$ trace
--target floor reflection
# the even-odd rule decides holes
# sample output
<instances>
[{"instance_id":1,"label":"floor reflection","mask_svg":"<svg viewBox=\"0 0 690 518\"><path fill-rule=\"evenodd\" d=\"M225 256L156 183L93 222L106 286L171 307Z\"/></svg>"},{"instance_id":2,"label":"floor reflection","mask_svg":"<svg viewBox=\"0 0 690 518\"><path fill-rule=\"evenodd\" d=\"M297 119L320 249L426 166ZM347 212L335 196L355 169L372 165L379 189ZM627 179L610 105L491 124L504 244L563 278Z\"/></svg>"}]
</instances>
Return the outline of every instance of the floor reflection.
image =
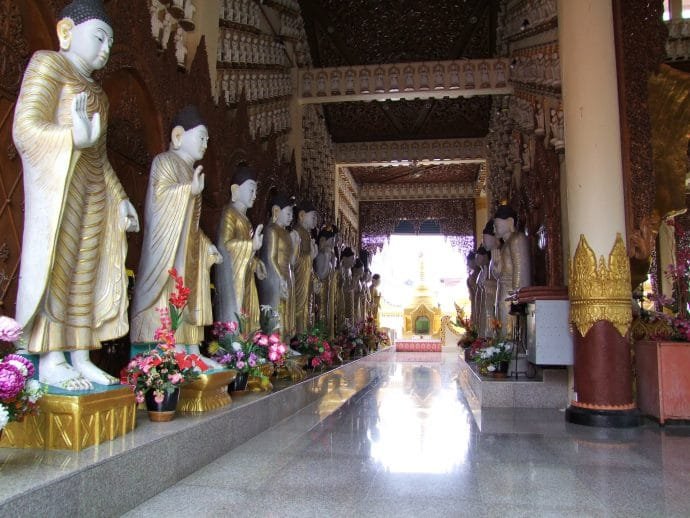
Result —
<instances>
[{"instance_id":1,"label":"floor reflection","mask_svg":"<svg viewBox=\"0 0 690 518\"><path fill-rule=\"evenodd\" d=\"M398 364L394 373L377 391L378 419L369 430L367 436L370 442L371 458L388 471L394 473L428 473L433 474L450 473L466 462L471 432L471 420L465 407L458 401L456 388L451 385L444 387L441 380L440 366Z\"/></svg>"}]
</instances>

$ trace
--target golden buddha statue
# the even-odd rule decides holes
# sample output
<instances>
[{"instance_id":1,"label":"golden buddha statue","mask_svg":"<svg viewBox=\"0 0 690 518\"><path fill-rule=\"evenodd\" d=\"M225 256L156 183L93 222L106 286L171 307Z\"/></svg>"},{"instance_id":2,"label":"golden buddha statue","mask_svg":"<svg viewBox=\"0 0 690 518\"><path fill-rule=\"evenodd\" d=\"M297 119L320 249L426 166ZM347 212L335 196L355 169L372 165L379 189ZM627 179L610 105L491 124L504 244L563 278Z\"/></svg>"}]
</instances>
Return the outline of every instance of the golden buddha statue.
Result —
<instances>
[{"instance_id":1,"label":"golden buddha statue","mask_svg":"<svg viewBox=\"0 0 690 518\"><path fill-rule=\"evenodd\" d=\"M125 259L127 251L126 232L139 230L138 217L107 158L106 137L108 101L104 91L90 76L106 65L113 42L112 25L100 0L75 0L63 9L57 27L60 51L38 51L32 56L25 73L16 106L13 130L14 142L22 160L25 198L25 218L16 317L23 327L28 352L39 354L39 380L69 390L91 390L92 383L113 384L119 381L96 367L89 359L89 349L99 349L102 341L118 338L128 332ZM69 351L71 366L63 354Z\"/></svg>"},{"instance_id":2,"label":"golden buddha statue","mask_svg":"<svg viewBox=\"0 0 690 518\"><path fill-rule=\"evenodd\" d=\"M323 330L327 332L330 338L334 337L335 333L335 324L336 296L338 280L338 272L336 266L337 261L335 255L335 242L337 229L330 225L321 230L318 236L318 252L314 262L314 270L317 280L318 291L317 295L319 300L317 317L319 324L323 326Z\"/></svg>"},{"instance_id":3,"label":"golden buddha statue","mask_svg":"<svg viewBox=\"0 0 690 518\"><path fill-rule=\"evenodd\" d=\"M364 312L365 310L366 298L363 279L364 273L364 265L360 258L357 258L351 270L353 310L353 322L356 323L363 321L365 316Z\"/></svg>"},{"instance_id":4,"label":"golden buddha statue","mask_svg":"<svg viewBox=\"0 0 690 518\"><path fill-rule=\"evenodd\" d=\"M220 263L222 259L216 248L199 227L204 180L203 167L193 165L204 157L209 138L207 129L196 107L188 105L174 117L170 149L156 156L152 163L146 197L144 238L141 257L136 279L133 301L130 337L133 344L153 341L156 329L160 327L160 316L156 309L167 307L170 294L174 291L174 282L168 272L173 268L184 278L185 286L191 290L182 320L176 332L176 339L181 348L186 345L189 352L198 354L198 347L204 333L204 326L212 324L209 269L214 264ZM215 363L206 359L214 368Z\"/></svg>"},{"instance_id":5,"label":"golden buddha statue","mask_svg":"<svg viewBox=\"0 0 690 518\"><path fill-rule=\"evenodd\" d=\"M291 199L282 195L276 195L271 202L271 219L264 229L264 238L260 256L266 267L266 277L258 282L258 288L260 304L269 306L278 313L280 320L280 330L284 339L288 339L294 334L295 324L295 315L294 278L293 267L296 257L296 250L299 245L299 239L295 231L289 232L286 228L291 222L293 218L293 203Z\"/></svg>"},{"instance_id":6,"label":"golden buddha statue","mask_svg":"<svg viewBox=\"0 0 690 518\"><path fill-rule=\"evenodd\" d=\"M372 275L371 294L372 301L371 304L371 315L375 322L377 327L380 327L380 323L379 312L380 307L381 293L379 288L381 280L379 273Z\"/></svg>"},{"instance_id":7,"label":"golden buddha statue","mask_svg":"<svg viewBox=\"0 0 690 518\"><path fill-rule=\"evenodd\" d=\"M231 200L224 209L218 226L217 247L224 261L215 268L215 283L217 298L215 307L217 320L229 322L238 322L237 315L243 312L247 315L251 329L258 329L260 312L258 294L254 276L264 280L266 272L263 262L255 255L261 248L263 241L263 225L259 224L254 231L246 214L247 210L252 207L256 198L257 184L255 172L247 166L240 166L234 174L231 187Z\"/></svg>"},{"instance_id":8,"label":"golden buddha statue","mask_svg":"<svg viewBox=\"0 0 690 518\"><path fill-rule=\"evenodd\" d=\"M317 224L318 214L314 206L310 202L306 202L297 209L297 222L296 231L299 236L300 240L295 267L295 327L297 334L306 331L311 321L311 307L313 288L313 262L318 252L317 248L311 233Z\"/></svg>"},{"instance_id":9,"label":"golden buddha statue","mask_svg":"<svg viewBox=\"0 0 690 518\"><path fill-rule=\"evenodd\" d=\"M355 258L354 253L350 247L346 247L341 253L340 262L338 270L337 299L337 326L338 330L342 329L347 323L354 324L354 303L353 299L354 293L354 285L352 281L352 273L351 269L355 262Z\"/></svg>"}]
</instances>

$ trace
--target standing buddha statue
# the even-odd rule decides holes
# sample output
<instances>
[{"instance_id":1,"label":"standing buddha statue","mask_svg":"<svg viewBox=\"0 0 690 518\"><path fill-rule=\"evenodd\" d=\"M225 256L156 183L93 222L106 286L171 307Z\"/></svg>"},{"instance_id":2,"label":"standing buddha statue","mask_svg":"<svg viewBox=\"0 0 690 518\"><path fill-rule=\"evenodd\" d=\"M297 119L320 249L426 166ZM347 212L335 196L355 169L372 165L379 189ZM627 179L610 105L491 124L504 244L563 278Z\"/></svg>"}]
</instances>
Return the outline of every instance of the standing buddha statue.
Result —
<instances>
[{"instance_id":1,"label":"standing buddha statue","mask_svg":"<svg viewBox=\"0 0 690 518\"><path fill-rule=\"evenodd\" d=\"M243 165L237 168L231 182L231 200L224 208L219 222L216 245L223 259L222 263L215 268L215 281L216 293L215 310L216 320L227 322L237 322L239 313L245 312L251 329L256 329L259 325L259 302L255 276L261 280L265 279L266 273L264 264L256 255L263 243L263 225L259 224L254 231L246 214L247 210L253 206L256 198L257 184L255 170Z\"/></svg>"},{"instance_id":2,"label":"standing buddha statue","mask_svg":"<svg viewBox=\"0 0 690 518\"><path fill-rule=\"evenodd\" d=\"M317 248L311 233L317 224L318 214L312 203L307 201L297 208L297 222L296 231L299 236L300 240L295 267L295 327L297 333L305 332L312 320L311 315L313 284L313 261L318 252Z\"/></svg>"},{"instance_id":3,"label":"standing buddha statue","mask_svg":"<svg viewBox=\"0 0 690 518\"><path fill-rule=\"evenodd\" d=\"M23 327L27 351L39 355L38 377L41 382L69 390L91 390L92 383L115 384L119 381L96 367L89 358L89 350L101 348L101 342L124 336L128 331L125 257L127 253L126 232L139 230L138 217L108 159L106 148L108 100L101 86L92 79L92 74L106 66L113 43L112 25L101 0L74 0L62 10L57 28L60 51L36 51L28 64L17 101L13 126L14 143L22 161L25 218L16 312L16 318ZM70 352L70 363L66 362L65 352Z\"/></svg>"},{"instance_id":4,"label":"standing buddha statue","mask_svg":"<svg viewBox=\"0 0 690 518\"><path fill-rule=\"evenodd\" d=\"M203 167L193 165L204 157L209 138L208 131L196 106L187 106L177 114L173 120L169 150L156 156L151 166L145 206L145 226L141 257L136 279L133 301L130 337L133 344L152 342L156 330L160 325L160 316L157 309L168 307L168 299L175 287L169 271L174 268L191 291L176 334L180 350L186 345L190 353L199 354L199 345L204 335L204 327L213 323L210 290L210 267L223 261L217 249L199 227L204 180ZM217 364L207 359L214 368Z\"/></svg>"},{"instance_id":5,"label":"standing buddha statue","mask_svg":"<svg viewBox=\"0 0 690 518\"><path fill-rule=\"evenodd\" d=\"M314 260L314 272L318 281L319 288L317 293L319 302L318 307L317 321L328 334L331 339L335 334L335 323L336 297L338 277L338 272L336 266L335 248L336 230L331 224L321 230L318 236L318 253Z\"/></svg>"},{"instance_id":6,"label":"standing buddha statue","mask_svg":"<svg viewBox=\"0 0 690 518\"><path fill-rule=\"evenodd\" d=\"M264 230L264 239L260 255L266 269L266 277L258 282L258 288L260 304L270 306L280 316L280 328L283 338L287 340L294 334L295 324L295 318L294 275L293 266L295 262L298 239L295 233L293 234L286 229L293 219L293 202L291 198L278 194L271 200L271 218Z\"/></svg>"}]
</instances>

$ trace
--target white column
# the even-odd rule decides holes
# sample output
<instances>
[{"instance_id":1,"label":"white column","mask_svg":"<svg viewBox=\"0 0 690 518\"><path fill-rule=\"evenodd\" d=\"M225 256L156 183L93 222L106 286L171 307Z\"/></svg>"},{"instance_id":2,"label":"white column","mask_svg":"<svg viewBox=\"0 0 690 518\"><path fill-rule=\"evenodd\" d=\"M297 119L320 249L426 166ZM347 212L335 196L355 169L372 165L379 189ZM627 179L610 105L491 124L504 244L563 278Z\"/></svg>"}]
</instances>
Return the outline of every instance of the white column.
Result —
<instances>
[{"instance_id":1,"label":"white column","mask_svg":"<svg viewBox=\"0 0 690 518\"><path fill-rule=\"evenodd\" d=\"M559 42L561 59L562 91L565 120L567 195L569 234L572 253L583 233L597 256L608 257L618 232L626 243L619 112L612 4L611 0L558 0Z\"/></svg>"}]
</instances>

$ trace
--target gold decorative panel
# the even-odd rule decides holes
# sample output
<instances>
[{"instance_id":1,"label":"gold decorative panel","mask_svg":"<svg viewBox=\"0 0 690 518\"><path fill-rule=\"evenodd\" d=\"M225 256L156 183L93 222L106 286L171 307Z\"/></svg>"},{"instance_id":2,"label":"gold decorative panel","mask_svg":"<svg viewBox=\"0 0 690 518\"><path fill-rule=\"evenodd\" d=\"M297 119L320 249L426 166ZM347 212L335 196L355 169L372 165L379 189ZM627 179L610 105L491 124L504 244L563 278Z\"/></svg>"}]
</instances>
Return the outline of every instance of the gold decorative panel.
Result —
<instances>
[{"instance_id":1,"label":"gold decorative panel","mask_svg":"<svg viewBox=\"0 0 690 518\"><path fill-rule=\"evenodd\" d=\"M584 337L594 323L600 320L610 321L623 337L627 334L632 320L629 259L620 233L618 233L607 263L602 255L597 265L597 257L582 233L573 258L570 262L570 271L569 294L571 303L570 318Z\"/></svg>"},{"instance_id":2,"label":"gold decorative panel","mask_svg":"<svg viewBox=\"0 0 690 518\"><path fill-rule=\"evenodd\" d=\"M47 394L39 401L39 415L29 417L20 423L11 423L4 429L0 446L22 448L40 448L52 450L66 450L79 451L126 434L132 431L136 425L136 401L130 388L123 387L84 395L69 395Z\"/></svg>"},{"instance_id":3,"label":"gold decorative panel","mask_svg":"<svg viewBox=\"0 0 690 518\"><path fill-rule=\"evenodd\" d=\"M228 384L235 379L237 372L233 370L223 370L215 372L204 374L198 379L182 387L178 407L179 412L204 412L217 409L231 404L232 400L228 393Z\"/></svg>"}]
</instances>

